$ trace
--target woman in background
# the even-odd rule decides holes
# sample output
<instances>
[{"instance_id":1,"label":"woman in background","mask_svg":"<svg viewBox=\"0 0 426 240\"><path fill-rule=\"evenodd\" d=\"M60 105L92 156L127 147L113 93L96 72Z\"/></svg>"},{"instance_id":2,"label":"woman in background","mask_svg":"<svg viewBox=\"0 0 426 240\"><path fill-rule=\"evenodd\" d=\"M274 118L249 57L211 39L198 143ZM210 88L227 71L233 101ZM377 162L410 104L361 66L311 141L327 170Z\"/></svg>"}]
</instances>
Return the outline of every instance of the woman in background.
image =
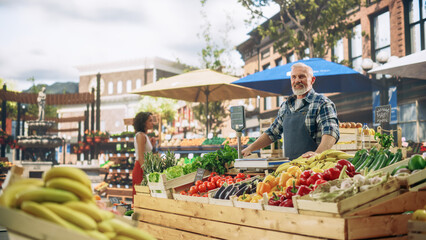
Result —
<instances>
[{"instance_id":1,"label":"woman in background","mask_svg":"<svg viewBox=\"0 0 426 240\"><path fill-rule=\"evenodd\" d=\"M133 192L132 199L136 193L134 185L138 185L142 182L143 178L143 172L144 154L148 152L152 152L153 146L150 138L148 137L147 132L149 129L153 129L153 118L152 113L148 112L140 112L135 116L133 125L136 133L134 139L135 153L136 159L132 173L132 178Z\"/></svg>"}]
</instances>

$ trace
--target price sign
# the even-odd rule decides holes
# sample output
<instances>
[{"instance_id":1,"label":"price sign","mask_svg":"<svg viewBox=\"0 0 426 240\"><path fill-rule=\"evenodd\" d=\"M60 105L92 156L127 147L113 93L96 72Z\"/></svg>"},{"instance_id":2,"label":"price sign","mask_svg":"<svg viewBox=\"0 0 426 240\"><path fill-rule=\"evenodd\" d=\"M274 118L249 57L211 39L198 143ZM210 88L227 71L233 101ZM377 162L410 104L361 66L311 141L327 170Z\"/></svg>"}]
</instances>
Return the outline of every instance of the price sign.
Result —
<instances>
[{"instance_id":1,"label":"price sign","mask_svg":"<svg viewBox=\"0 0 426 240\"><path fill-rule=\"evenodd\" d=\"M213 137L213 133L209 133L208 135L208 139L212 139Z\"/></svg>"},{"instance_id":2,"label":"price sign","mask_svg":"<svg viewBox=\"0 0 426 240\"><path fill-rule=\"evenodd\" d=\"M128 141L129 141L129 137L126 137L125 140Z\"/></svg>"},{"instance_id":3,"label":"price sign","mask_svg":"<svg viewBox=\"0 0 426 240\"><path fill-rule=\"evenodd\" d=\"M238 132L242 131L245 127L246 121L245 122L245 117L244 106L233 106L230 108L231 118L231 128L236 131Z\"/></svg>"},{"instance_id":4,"label":"price sign","mask_svg":"<svg viewBox=\"0 0 426 240\"><path fill-rule=\"evenodd\" d=\"M121 141L121 137L119 137L118 136L117 141Z\"/></svg>"},{"instance_id":5,"label":"price sign","mask_svg":"<svg viewBox=\"0 0 426 240\"><path fill-rule=\"evenodd\" d=\"M129 185L125 185L125 188L128 189L129 189Z\"/></svg>"},{"instance_id":6,"label":"price sign","mask_svg":"<svg viewBox=\"0 0 426 240\"><path fill-rule=\"evenodd\" d=\"M193 153L189 153L188 155L188 159L192 159L194 156L194 154Z\"/></svg>"},{"instance_id":7,"label":"price sign","mask_svg":"<svg viewBox=\"0 0 426 240\"><path fill-rule=\"evenodd\" d=\"M117 184L117 188L121 188L121 185L119 184Z\"/></svg>"},{"instance_id":8,"label":"price sign","mask_svg":"<svg viewBox=\"0 0 426 240\"><path fill-rule=\"evenodd\" d=\"M121 171L121 169L117 169L117 172L120 173Z\"/></svg>"},{"instance_id":9,"label":"price sign","mask_svg":"<svg viewBox=\"0 0 426 240\"><path fill-rule=\"evenodd\" d=\"M113 169L109 169L109 172L112 173L113 171Z\"/></svg>"},{"instance_id":10,"label":"price sign","mask_svg":"<svg viewBox=\"0 0 426 240\"><path fill-rule=\"evenodd\" d=\"M125 172L128 173L129 173L129 169L125 169Z\"/></svg>"},{"instance_id":11,"label":"price sign","mask_svg":"<svg viewBox=\"0 0 426 240\"><path fill-rule=\"evenodd\" d=\"M166 134L165 137L166 140L170 140L172 137L170 134Z\"/></svg>"},{"instance_id":12,"label":"price sign","mask_svg":"<svg viewBox=\"0 0 426 240\"><path fill-rule=\"evenodd\" d=\"M205 171L206 170L202 168L198 168L196 174L194 181L194 183L199 180L202 180L204 176Z\"/></svg>"},{"instance_id":13,"label":"price sign","mask_svg":"<svg viewBox=\"0 0 426 240\"><path fill-rule=\"evenodd\" d=\"M113 204L114 205L115 204L119 204L122 198L120 197L109 197L109 199L112 205Z\"/></svg>"},{"instance_id":14,"label":"price sign","mask_svg":"<svg viewBox=\"0 0 426 240\"><path fill-rule=\"evenodd\" d=\"M375 108L375 123L388 123L390 122L391 114L391 105L383 105Z\"/></svg>"}]
</instances>

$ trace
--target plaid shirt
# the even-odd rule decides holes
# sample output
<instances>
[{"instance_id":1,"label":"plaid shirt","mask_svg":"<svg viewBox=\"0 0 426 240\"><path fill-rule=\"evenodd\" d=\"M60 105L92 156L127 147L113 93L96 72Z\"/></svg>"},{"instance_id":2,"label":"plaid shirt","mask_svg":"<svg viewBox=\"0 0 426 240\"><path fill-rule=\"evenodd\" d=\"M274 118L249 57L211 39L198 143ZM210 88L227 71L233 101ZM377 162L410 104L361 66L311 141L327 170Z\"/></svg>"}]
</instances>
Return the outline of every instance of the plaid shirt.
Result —
<instances>
[{"instance_id":1,"label":"plaid shirt","mask_svg":"<svg viewBox=\"0 0 426 240\"><path fill-rule=\"evenodd\" d=\"M321 141L322 135L326 134L334 137L338 141L340 136L339 131L339 122L338 122L336 109L334 103L329 99L321 94L317 93L312 89L305 98L302 99L302 103L299 109L295 109L295 104L296 96L294 95L290 96L287 101L283 102L278 112L278 116L269 128L265 132L270 138L274 142L282 138L281 137L283 132L283 124L286 113L287 114L298 111L307 104L309 104L308 110L306 115L305 124L313 140L319 145Z\"/></svg>"}]
</instances>

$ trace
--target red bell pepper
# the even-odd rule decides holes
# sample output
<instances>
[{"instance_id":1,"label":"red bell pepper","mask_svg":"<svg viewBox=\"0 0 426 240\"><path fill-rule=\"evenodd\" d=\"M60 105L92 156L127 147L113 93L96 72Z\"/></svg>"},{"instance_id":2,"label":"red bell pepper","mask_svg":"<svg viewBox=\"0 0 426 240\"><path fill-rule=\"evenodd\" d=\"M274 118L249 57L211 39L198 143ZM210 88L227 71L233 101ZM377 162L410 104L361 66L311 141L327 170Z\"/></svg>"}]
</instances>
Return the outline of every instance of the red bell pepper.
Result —
<instances>
[{"instance_id":1,"label":"red bell pepper","mask_svg":"<svg viewBox=\"0 0 426 240\"><path fill-rule=\"evenodd\" d=\"M316 173L312 174L308 179L307 182L307 186L314 185L317 180L319 179L323 179L323 175L320 173Z\"/></svg>"},{"instance_id":2,"label":"red bell pepper","mask_svg":"<svg viewBox=\"0 0 426 240\"><path fill-rule=\"evenodd\" d=\"M300 186L296 194L296 195L303 196L310 193L313 190L310 187L306 186L302 186L304 185ZM320 179L318 180L323 180L321 179Z\"/></svg>"},{"instance_id":3,"label":"red bell pepper","mask_svg":"<svg viewBox=\"0 0 426 240\"><path fill-rule=\"evenodd\" d=\"M309 177L313 174L313 171L311 170L307 170L303 171L299 179L300 183L300 185L307 185L308 187L307 181Z\"/></svg>"},{"instance_id":4,"label":"red bell pepper","mask_svg":"<svg viewBox=\"0 0 426 240\"><path fill-rule=\"evenodd\" d=\"M340 170L342 170L343 166L347 166L347 170L350 172L354 173L355 172L355 168L353 164L350 162L344 159L340 159L342 160L337 161L337 163L335 167Z\"/></svg>"},{"instance_id":5,"label":"red bell pepper","mask_svg":"<svg viewBox=\"0 0 426 240\"><path fill-rule=\"evenodd\" d=\"M268 205L277 206L279 206L280 202L281 204L280 197L278 197L274 192L273 194L269 200L268 203Z\"/></svg>"},{"instance_id":6,"label":"red bell pepper","mask_svg":"<svg viewBox=\"0 0 426 240\"><path fill-rule=\"evenodd\" d=\"M280 204L279 206L286 207L293 207L293 203L291 198L289 199L287 199Z\"/></svg>"},{"instance_id":7,"label":"red bell pepper","mask_svg":"<svg viewBox=\"0 0 426 240\"><path fill-rule=\"evenodd\" d=\"M318 179L315 183L313 187L313 191L314 190L320 185L324 183L327 183L327 181L323 179Z\"/></svg>"},{"instance_id":8,"label":"red bell pepper","mask_svg":"<svg viewBox=\"0 0 426 240\"><path fill-rule=\"evenodd\" d=\"M326 169L323 174L323 179L327 180L328 181L338 179L340 174L340 170L336 168L328 168L330 169Z\"/></svg>"},{"instance_id":9,"label":"red bell pepper","mask_svg":"<svg viewBox=\"0 0 426 240\"><path fill-rule=\"evenodd\" d=\"M299 186L295 186L295 181L293 181L293 186L289 187L287 187L285 197L288 199L292 199L292 195L293 196L297 193Z\"/></svg>"}]
</instances>

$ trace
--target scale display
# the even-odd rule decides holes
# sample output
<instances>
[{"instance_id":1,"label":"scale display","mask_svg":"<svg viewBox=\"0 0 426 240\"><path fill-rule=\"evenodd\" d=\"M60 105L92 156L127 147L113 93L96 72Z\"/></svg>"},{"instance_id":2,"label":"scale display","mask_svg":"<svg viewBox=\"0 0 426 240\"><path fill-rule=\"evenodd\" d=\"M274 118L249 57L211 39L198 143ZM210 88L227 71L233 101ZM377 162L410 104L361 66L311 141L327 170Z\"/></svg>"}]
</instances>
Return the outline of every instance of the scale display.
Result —
<instances>
[{"instance_id":1,"label":"scale display","mask_svg":"<svg viewBox=\"0 0 426 240\"><path fill-rule=\"evenodd\" d=\"M236 131L239 132L240 132L244 129L246 125L245 116L244 106L233 106L230 108L231 118L231 128Z\"/></svg>"}]
</instances>

